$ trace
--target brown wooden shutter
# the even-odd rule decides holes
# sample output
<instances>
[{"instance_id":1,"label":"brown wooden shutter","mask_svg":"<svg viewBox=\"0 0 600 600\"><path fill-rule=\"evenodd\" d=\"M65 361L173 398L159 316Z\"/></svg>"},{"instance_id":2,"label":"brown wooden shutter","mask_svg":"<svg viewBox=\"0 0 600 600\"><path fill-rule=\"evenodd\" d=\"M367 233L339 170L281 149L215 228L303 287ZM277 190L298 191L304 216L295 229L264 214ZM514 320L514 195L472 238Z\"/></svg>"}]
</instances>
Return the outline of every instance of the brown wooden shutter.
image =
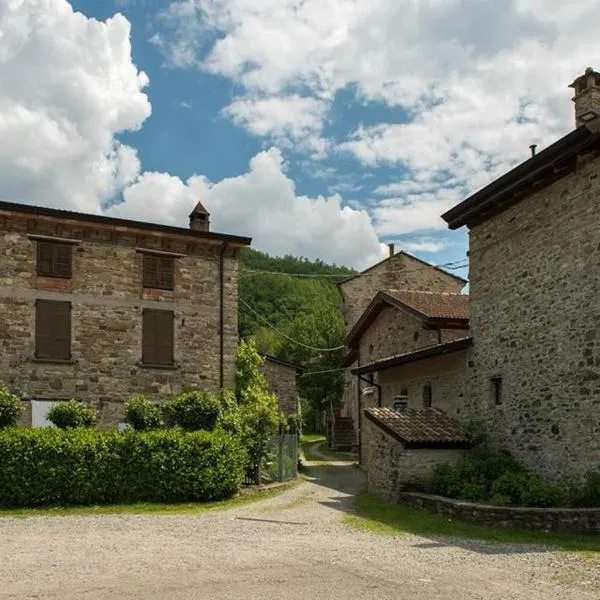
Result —
<instances>
[{"instance_id":1,"label":"brown wooden shutter","mask_svg":"<svg viewBox=\"0 0 600 600\"><path fill-rule=\"evenodd\" d=\"M72 245L62 243L47 241L37 241L37 274L41 276L69 278L72 277Z\"/></svg>"},{"instance_id":2,"label":"brown wooden shutter","mask_svg":"<svg viewBox=\"0 0 600 600\"><path fill-rule=\"evenodd\" d=\"M45 359L66 360L71 359L71 304L67 302L43 300L37 300L36 305L36 357Z\"/></svg>"},{"instance_id":3,"label":"brown wooden shutter","mask_svg":"<svg viewBox=\"0 0 600 600\"><path fill-rule=\"evenodd\" d=\"M150 254L143 254L143 286L147 288L156 288L158 283L158 256Z\"/></svg>"},{"instance_id":4,"label":"brown wooden shutter","mask_svg":"<svg viewBox=\"0 0 600 600\"><path fill-rule=\"evenodd\" d=\"M142 357L142 363L152 365L169 366L173 365L174 346L173 342L174 336L174 330L173 326L174 314L172 311L149 309L143 309Z\"/></svg>"},{"instance_id":5,"label":"brown wooden shutter","mask_svg":"<svg viewBox=\"0 0 600 600\"><path fill-rule=\"evenodd\" d=\"M162 256L159 262L159 286L161 289L172 290L174 286L173 287L174 271L174 258L170 257Z\"/></svg>"}]
</instances>

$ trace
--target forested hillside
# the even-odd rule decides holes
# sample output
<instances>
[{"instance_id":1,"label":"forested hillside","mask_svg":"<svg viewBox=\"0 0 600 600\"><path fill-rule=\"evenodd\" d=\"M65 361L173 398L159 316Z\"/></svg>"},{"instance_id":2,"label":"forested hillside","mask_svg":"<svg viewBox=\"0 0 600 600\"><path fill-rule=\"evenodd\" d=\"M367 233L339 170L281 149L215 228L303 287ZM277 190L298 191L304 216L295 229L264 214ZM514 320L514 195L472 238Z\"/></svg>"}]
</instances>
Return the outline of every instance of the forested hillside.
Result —
<instances>
[{"instance_id":1,"label":"forested hillside","mask_svg":"<svg viewBox=\"0 0 600 600\"><path fill-rule=\"evenodd\" d=\"M301 363L313 372L339 368L344 350L328 351L342 346L344 334L344 322L341 310L341 297L336 286L337 282L355 273L352 269L327 264L319 260L315 261L289 256L278 258L250 249L244 249L240 256L240 274L239 331L242 338L253 336L260 350L283 359ZM342 393L342 374L338 371L299 377L299 394L315 407L322 399L339 399Z\"/></svg>"}]
</instances>

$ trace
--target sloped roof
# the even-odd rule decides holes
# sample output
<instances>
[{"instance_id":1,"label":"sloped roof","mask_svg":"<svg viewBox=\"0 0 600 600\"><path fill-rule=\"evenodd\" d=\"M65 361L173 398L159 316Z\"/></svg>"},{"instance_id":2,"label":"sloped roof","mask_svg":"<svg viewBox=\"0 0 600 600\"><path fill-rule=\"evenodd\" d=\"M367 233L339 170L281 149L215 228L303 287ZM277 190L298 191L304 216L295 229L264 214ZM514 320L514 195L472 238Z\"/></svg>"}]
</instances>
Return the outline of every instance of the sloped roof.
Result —
<instances>
[{"instance_id":1,"label":"sloped roof","mask_svg":"<svg viewBox=\"0 0 600 600\"><path fill-rule=\"evenodd\" d=\"M404 353L396 354L356 368L352 370L352 374L364 374L382 371L391 368L437 356L451 353L466 349L472 342L472 337L465 337L438 344L424 347Z\"/></svg>"},{"instance_id":2,"label":"sloped roof","mask_svg":"<svg viewBox=\"0 0 600 600\"><path fill-rule=\"evenodd\" d=\"M427 322L436 323L443 321L450 322L461 328L467 328L469 316L469 295L435 292L400 290L381 290L376 295L347 335L344 342L350 347L356 347L360 339L364 333L386 306L391 306L400 310L404 310Z\"/></svg>"},{"instance_id":3,"label":"sloped roof","mask_svg":"<svg viewBox=\"0 0 600 600\"><path fill-rule=\"evenodd\" d=\"M299 373L305 372L307 369L302 365L298 363L284 360L274 356L266 354L261 355L266 361L295 370Z\"/></svg>"},{"instance_id":4,"label":"sloped roof","mask_svg":"<svg viewBox=\"0 0 600 600\"><path fill-rule=\"evenodd\" d=\"M357 274L350 276L337 283L338 288L348 282L369 273L379 267L400 256L406 257L423 265L424 268L429 267L457 280L466 284L467 280L453 273L451 273L435 265L429 263L405 251L400 251L378 262Z\"/></svg>"},{"instance_id":5,"label":"sloped roof","mask_svg":"<svg viewBox=\"0 0 600 600\"><path fill-rule=\"evenodd\" d=\"M191 212L189 216L191 217L192 215L199 214L204 214L208 215L210 214L208 211L200 201L198 201L194 208Z\"/></svg>"},{"instance_id":6,"label":"sloped roof","mask_svg":"<svg viewBox=\"0 0 600 600\"><path fill-rule=\"evenodd\" d=\"M379 408L375 407L364 409L364 416L408 448L431 447L441 447L468 448L471 444L460 423L439 409L422 409L418 410L408 409L404 412L395 411L389 408Z\"/></svg>"},{"instance_id":7,"label":"sloped roof","mask_svg":"<svg viewBox=\"0 0 600 600\"><path fill-rule=\"evenodd\" d=\"M469 295L439 292L400 290L391 290L382 290L383 293L402 303L423 315L424 317L434 319L462 319L467 320L469 317Z\"/></svg>"},{"instance_id":8,"label":"sloped roof","mask_svg":"<svg viewBox=\"0 0 600 600\"><path fill-rule=\"evenodd\" d=\"M596 118L572 131L532 157L517 166L467 198L442 215L450 229L456 229L464 225L471 226L480 223L569 174L575 170L577 155L600 150L600 118Z\"/></svg>"}]
</instances>

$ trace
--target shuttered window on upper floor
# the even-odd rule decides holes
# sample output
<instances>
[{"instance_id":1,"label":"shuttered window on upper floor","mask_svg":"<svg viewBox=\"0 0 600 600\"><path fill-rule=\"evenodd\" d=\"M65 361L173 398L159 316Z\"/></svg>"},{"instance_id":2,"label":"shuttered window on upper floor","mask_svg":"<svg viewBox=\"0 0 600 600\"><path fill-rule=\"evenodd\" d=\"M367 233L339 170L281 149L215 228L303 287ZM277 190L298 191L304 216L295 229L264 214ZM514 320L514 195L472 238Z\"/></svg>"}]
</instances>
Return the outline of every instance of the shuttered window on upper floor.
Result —
<instances>
[{"instance_id":1,"label":"shuttered window on upper floor","mask_svg":"<svg viewBox=\"0 0 600 600\"><path fill-rule=\"evenodd\" d=\"M174 257L155 254L143 253L143 287L148 288L170 290L174 290Z\"/></svg>"},{"instance_id":2,"label":"shuttered window on upper floor","mask_svg":"<svg viewBox=\"0 0 600 600\"><path fill-rule=\"evenodd\" d=\"M35 352L35 358L53 360L71 360L71 302L44 300L36 300Z\"/></svg>"},{"instance_id":3,"label":"shuttered window on upper floor","mask_svg":"<svg viewBox=\"0 0 600 600\"><path fill-rule=\"evenodd\" d=\"M72 244L49 241L37 241L37 250L36 271L38 276L68 278L72 278Z\"/></svg>"},{"instance_id":4,"label":"shuttered window on upper floor","mask_svg":"<svg viewBox=\"0 0 600 600\"><path fill-rule=\"evenodd\" d=\"M142 349L142 363L146 365L155 366L172 366L174 362L174 311L151 309L143 309L143 316Z\"/></svg>"}]
</instances>

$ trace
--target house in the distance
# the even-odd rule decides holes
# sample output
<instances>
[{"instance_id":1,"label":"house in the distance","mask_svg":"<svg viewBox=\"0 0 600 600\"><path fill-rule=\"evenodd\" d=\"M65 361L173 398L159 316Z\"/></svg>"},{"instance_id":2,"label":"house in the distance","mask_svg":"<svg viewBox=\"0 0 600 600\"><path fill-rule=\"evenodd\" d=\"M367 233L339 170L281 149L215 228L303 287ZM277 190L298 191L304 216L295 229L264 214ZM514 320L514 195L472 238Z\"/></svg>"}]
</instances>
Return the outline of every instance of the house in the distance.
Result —
<instances>
[{"instance_id":1,"label":"house in the distance","mask_svg":"<svg viewBox=\"0 0 600 600\"><path fill-rule=\"evenodd\" d=\"M288 415L299 412L298 402L299 402L297 387L297 377L306 370L304 367L297 363L286 361L270 355L263 355L264 363L261 368L267 380L269 390L277 396L280 411L284 414Z\"/></svg>"},{"instance_id":2,"label":"house in the distance","mask_svg":"<svg viewBox=\"0 0 600 600\"><path fill-rule=\"evenodd\" d=\"M237 339L237 258L239 250L250 243L249 238L210 232L208 212L199 204L190 215L190 229L11 203L0 202L0 378L27 400L23 424L43 424L46 411L54 400L73 398L92 402L98 409L100 426L116 426L122 419L123 402L134 394L143 393L154 399L192 389L216 391L224 387L234 388Z\"/></svg>"},{"instance_id":3,"label":"house in the distance","mask_svg":"<svg viewBox=\"0 0 600 600\"><path fill-rule=\"evenodd\" d=\"M394 253L394 246L390 244L390 257L355 276L346 279L338 284L343 300L347 331L346 341L345 380L343 409L333 416L334 424L329 442L336 447L360 446L360 432L363 408L382 404L382 399L375 369L369 373L354 372L358 369L397 354L401 354L464 336L468 325L467 297L459 295L467 280L403 252ZM454 310L459 307L459 319L453 319L451 314L443 315L438 310L444 303ZM388 385L387 393L393 393Z\"/></svg>"},{"instance_id":4,"label":"house in the distance","mask_svg":"<svg viewBox=\"0 0 600 600\"><path fill-rule=\"evenodd\" d=\"M454 207L442 216L453 230L465 225L469 228L471 331L473 345L470 352L464 411L467 419L477 421L486 429L493 445L509 450L531 468L554 480L564 477L577 478L600 464L600 73L589 68L569 86L574 88L575 129Z\"/></svg>"}]
</instances>

